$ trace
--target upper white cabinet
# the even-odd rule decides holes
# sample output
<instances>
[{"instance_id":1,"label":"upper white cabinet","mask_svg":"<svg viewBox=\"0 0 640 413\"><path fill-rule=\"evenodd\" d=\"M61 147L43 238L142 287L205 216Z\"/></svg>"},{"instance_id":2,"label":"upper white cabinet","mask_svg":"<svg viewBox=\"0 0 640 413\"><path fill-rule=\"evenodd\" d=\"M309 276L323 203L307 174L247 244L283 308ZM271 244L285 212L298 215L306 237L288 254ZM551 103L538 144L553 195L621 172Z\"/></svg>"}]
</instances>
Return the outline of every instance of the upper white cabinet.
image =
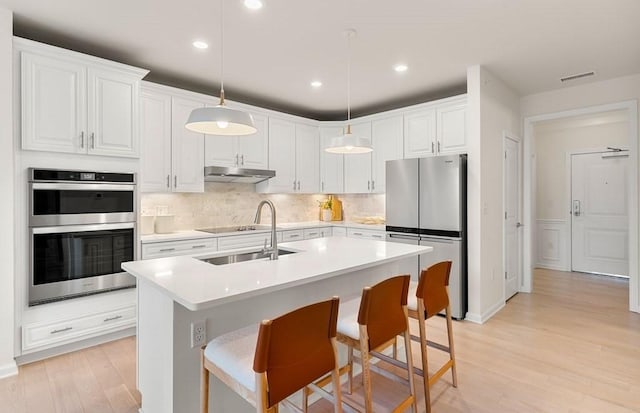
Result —
<instances>
[{"instance_id":1,"label":"upper white cabinet","mask_svg":"<svg viewBox=\"0 0 640 413\"><path fill-rule=\"evenodd\" d=\"M442 103L435 102L427 107L410 110L404 113L404 158L422 157L448 153L461 153L466 151L466 96L461 98L449 99Z\"/></svg>"},{"instance_id":2,"label":"upper white cabinet","mask_svg":"<svg viewBox=\"0 0 640 413\"><path fill-rule=\"evenodd\" d=\"M137 157L139 153L139 82L148 71L21 39L16 38L14 42L16 57L19 61L19 72L16 76L19 80L21 104L21 119L22 149L126 157Z\"/></svg>"},{"instance_id":3,"label":"upper white cabinet","mask_svg":"<svg viewBox=\"0 0 640 413\"><path fill-rule=\"evenodd\" d=\"M145 83L142 88L141 99L141 139L142 145L139 183L141 192L204 192L204 135L192 132L183 127L192 109L205 106L205 101L183 96L176 96L171 88Z\"/></svg>"},{"instance_id":4,"label":"upper white cabinet","mask_svg":"<svg viewBox=\"0 0 640 413\"><path fill-rule=\"evenodd\" d=\"M330 144L332 138L339 136L343 133L343 128L339 127L320 127L319 131L320 135L320 193L344 193L344 155L340 154L335 154L324 151Z\"/></svg>"},{"instance_id":5,"label":"upper white cabinet","mask_svg":"<svg viewBox=\"0 0 640 413\"><path fill-rule=\"evenodd\" d=\"M317 193L319 189L319 136L317 127L299 124L287 120L276 118L269 118L269 169L275 170L277 176L257 185L260 192L280 193Z\"/></svg>"},{"instance_id":6,"label":"upper white cabinet","mask_svg":"<svg viewBox=\"0 0 640 413\"><path fill-rule=\"evenodd\" d=\"M345 167L345 193L385 193L385 164L387 160L399 159L403 157L403 117L399 115L367 122L352 125L352 133L365 137L370 137L374 151L370 154L350 155L345 155L344 161Z\"/></svg>"},{"instance_id":7,"label":"upper white cabinet","mask_svg":"<svg viewBox=\"0 0 640 413\"><path fill-rule=\"evenodd\" d=\"M235 167L253 169L268 169L268 117L254 113L252 114L257 131L255 134L243 136L219 136L209 135L205 136L205 166L216 166Z\"/></svg>"}]
</instances>

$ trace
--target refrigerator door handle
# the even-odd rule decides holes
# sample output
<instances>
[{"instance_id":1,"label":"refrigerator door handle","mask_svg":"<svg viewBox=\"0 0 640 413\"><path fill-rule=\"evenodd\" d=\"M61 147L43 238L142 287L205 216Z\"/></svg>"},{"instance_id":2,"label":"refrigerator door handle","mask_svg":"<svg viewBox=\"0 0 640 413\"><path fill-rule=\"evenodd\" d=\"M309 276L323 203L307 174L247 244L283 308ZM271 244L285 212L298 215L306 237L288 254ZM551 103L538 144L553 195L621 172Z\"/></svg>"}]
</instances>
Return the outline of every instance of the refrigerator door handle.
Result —
<instances>
[{"instance_id":1,"label":"refrigerator door handle","mask_svg":"<svg viewBox=\"0 0 640 413\"><path fill-rule=\"evenodd\" d=\"M407 235L393 234L388 234L389 238L393 238L411 240L416 240L416 241L420 240L420 237L416 236Z\"/></svg>"}]
</instances>

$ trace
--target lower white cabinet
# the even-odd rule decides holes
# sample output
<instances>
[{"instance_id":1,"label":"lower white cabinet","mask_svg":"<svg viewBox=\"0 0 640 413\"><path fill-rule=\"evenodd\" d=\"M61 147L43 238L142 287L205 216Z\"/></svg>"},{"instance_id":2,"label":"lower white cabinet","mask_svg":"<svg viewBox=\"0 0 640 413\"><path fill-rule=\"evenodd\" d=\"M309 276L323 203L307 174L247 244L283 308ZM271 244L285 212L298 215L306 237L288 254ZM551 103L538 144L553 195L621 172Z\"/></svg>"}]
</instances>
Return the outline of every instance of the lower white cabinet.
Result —
<instances>
[{"instance_id":1,"label":"lower white cabinet","mask_svg":"<svg viewBox=\"0 0 640 413\"><path fill-rule=\"evenodd\" d=\"M214 238L197 238L199 239L194 239L175 241L168 241L142 244L142 259L147 259L187 255L197 255L205 253L214 252L218 251L218 239Z\"/></svg>"},{"instance_id":2,"label":"lower white cabinet","mask_svg":"<svg viewBox=\"0 0 640 413\"><path fill-rule=\"evenodd\" d=\"M304 239L310 239L328 237L332 236L333 232L331 227L322 227L320 228L310 228L304 229Z\"/></svg>"},{"instance_id":3,"label":"lower white cabinet","mask_svg":"<svg viewBox=\"0 0 640 413\"><path fill-rule=\"evenodd\" d=\"M347 228L341 227L333 227L331 236L341 236L346 237L347 235Z\"/></svg>"},{"instance_id":4,"label":"lower white cabinet","mask_svg":"<svg viewBox=\"0 0 640 413\"><path fill-rule=\"evenodd\" d=\"M301 230L292 230L282 231L282 240L283 242L304 240L304 230L300 229Z\"/></svg>"},{"instance_id":5,"label":"lower white cabinet","mask_svg":"<svg viewBox=\"0 0 640 413\"><path fill-rule=\"evenodd\" d=\"M22 350L25 351L35 350L91 337L136 326L136 308L135 304L110 311L92 314L88 314L81 317L52 322L36 323L26 324L22 326Z\"/></svg>"},{"instance_id":6,"label":"lower white cabinet","mask_svg":"<svg viewBox=\"0 0 640 413\"><path fill-rule=\"evenodd\" d=\"M385 231L372 230L355 228L347 228L347 236L353 238L360 238L378 240L385 240L386 236Z\"/></svg>"}]
</instances>

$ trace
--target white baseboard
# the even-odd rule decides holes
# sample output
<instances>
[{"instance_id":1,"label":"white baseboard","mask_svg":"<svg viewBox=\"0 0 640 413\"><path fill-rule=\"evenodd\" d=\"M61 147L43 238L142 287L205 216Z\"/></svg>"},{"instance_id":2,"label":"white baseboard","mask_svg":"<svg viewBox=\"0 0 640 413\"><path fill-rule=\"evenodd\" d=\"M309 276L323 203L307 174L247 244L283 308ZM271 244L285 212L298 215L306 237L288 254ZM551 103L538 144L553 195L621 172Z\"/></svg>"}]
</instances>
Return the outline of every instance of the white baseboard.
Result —
<instances>
[{"instance_id":1,"label":"white baseboard","mask_svg":"<svg viewBox=\"0 0 640 413\"><path fill-rule=\"evenodd\" d=\"M559 271L570 271L570 270L560 265L555 265L544 263L537 262L535 268L554 270Z\"/></svg>"},{"instance_id":2,"label":"white baseboard","mask_svg":"<svg viewBox=\"0 0 640 413\"><path fill-rule=\"evenodd\" d=\"M17 364L14 359L13 363L9 363L2 366L0 366L0 379L1 379L16 375L18 374L18 368Z\"/></svg>"},{"instance_id":3,"label":"white baseboard","mask_svg":"<svg viewBox=\"0 0 640 413\"><path fill-rule=\"evenodd\" d=\"M497 303L481 314L468 312L465 317L465 321L472 322L478 324L483 324L491 318L505 306L505 302L497 302Z\"/></svg>"}]
</instances>

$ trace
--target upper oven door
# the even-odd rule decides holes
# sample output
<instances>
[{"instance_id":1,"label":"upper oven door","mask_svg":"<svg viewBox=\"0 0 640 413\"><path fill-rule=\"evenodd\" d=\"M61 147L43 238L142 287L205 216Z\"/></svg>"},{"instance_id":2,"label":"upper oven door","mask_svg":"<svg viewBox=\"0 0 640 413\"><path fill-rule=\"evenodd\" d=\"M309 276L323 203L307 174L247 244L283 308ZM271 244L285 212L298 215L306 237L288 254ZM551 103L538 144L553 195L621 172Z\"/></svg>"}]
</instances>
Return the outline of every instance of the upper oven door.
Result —
<instances>
[{"instance_id":1,"label":"upper oven door","mask_svg":"<svg viewBox=\"0 0 640 413\"><path fill-rule=\"evenodd\" d=\"M124 184L74 183L30 183L30 207L29 226L34 227L64 225L131 222L135 221L135 198L134 185Z\"/></svg>"}]
</instances>

